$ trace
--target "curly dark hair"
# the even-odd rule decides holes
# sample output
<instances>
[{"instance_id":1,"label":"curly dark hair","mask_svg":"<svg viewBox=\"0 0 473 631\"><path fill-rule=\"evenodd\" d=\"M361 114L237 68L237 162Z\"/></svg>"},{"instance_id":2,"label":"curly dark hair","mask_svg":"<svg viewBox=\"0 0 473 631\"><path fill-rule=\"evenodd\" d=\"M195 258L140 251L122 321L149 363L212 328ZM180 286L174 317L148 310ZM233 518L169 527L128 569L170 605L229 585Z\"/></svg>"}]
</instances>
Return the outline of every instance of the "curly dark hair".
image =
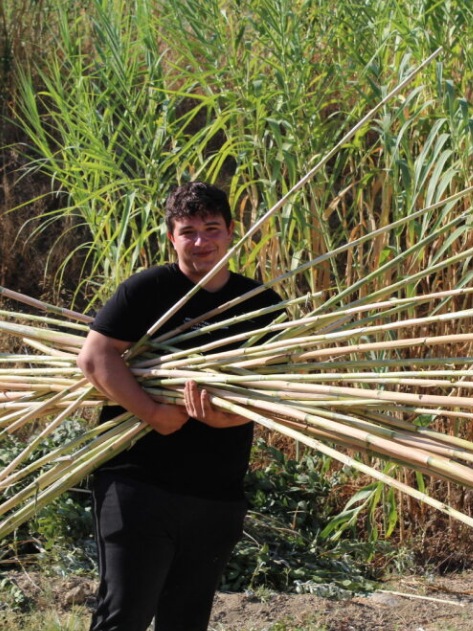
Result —
<instances>
[{"instance_id":1,"label":"curly dark hair","mask_svg":"<svg viewBox=\"0 0 473 631\"><path fill-rule=\"evenodd\" d=\"M166 204L165 220L169 233L173 232L175 220L193 216L204 217L210 215L221 215L228 228L232 220L232 216L230 207L226 193L216 186L200 181L193 181L180 186L173 190L167 199Z\"/></svg>"}]
</instances>

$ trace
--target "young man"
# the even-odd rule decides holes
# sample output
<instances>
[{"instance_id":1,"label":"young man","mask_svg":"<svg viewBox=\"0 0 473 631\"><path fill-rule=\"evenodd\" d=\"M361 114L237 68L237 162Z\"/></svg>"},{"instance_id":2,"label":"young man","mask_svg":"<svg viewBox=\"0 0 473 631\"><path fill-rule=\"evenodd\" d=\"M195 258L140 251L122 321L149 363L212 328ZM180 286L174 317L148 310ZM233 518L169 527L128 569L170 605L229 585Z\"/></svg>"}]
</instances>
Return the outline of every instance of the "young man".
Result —
<instances>
[{"instance_id":1,"label":"young man","mask_svg":"<svg viewBox=\"0 0 473 631\"><path fill-rule=\"evenodd\" d=\"M233 238L233 223L227 197L219 188L200 182L193 182L175 189L166 202L166 222L169 236L177 255L177 263L151 268L133 276L123 283L95 318L78 359L78 364L88 379L112 401L146 422L154 429L127 450L105 463L94 475L94 500L100 575L98 602L89 631L145 631L155 616L155 631L206 631L213 598L231 551L241 535L246 506L243 490L243 479L248 466L253 428L245 418L219 410L211 405L205 389L200 391L192 380L187 383L184 392L185 406L161 404L155 401L140 387L123 359L123 353L223 258ZM225 266L164 324L157 334L169 331L254 288L256 281L234 273ZM271 289L265 291L210 320L221 320L277 303L281 300ZM271 316L260 316L198 337L198 344L264 326L272 320ZM115 416L121 408L104 407L102 420Z\"/></svg>"}]
</instances>

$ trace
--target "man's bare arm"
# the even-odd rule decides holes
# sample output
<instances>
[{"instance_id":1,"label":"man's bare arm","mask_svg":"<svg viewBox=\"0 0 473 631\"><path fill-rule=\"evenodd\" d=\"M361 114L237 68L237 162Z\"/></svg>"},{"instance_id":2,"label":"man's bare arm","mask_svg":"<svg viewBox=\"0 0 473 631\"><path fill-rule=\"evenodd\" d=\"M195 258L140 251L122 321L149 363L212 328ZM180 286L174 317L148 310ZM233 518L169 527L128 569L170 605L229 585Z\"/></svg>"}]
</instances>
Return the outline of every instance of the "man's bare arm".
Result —
<instances>
[{"instance_id":1,"label":"man's bare arm","mask_svg":"<svg viewBox=\"0 0 473 631\"><path fill-rule=\"evenodd\" d=\"M89 381L99 390L106 395L109 400L118 404L153 427L159 433L166 435L178 430L187 422L189 415L184 406L163 404L155 401L148 395L135 378L123 358L123 353L130 347L131 343L108 337L95 331L90 331L78 356L77 364Z\"/></svg>"}]
</instances>

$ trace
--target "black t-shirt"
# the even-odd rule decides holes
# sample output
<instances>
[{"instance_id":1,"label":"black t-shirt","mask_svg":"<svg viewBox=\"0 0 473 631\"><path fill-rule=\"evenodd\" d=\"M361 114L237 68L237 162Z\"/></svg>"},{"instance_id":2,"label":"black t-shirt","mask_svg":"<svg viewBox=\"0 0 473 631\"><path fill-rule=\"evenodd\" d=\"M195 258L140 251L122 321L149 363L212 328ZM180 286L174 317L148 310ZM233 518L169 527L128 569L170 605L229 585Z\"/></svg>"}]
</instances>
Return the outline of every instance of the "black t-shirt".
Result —
<instances>
[{"instance_id":1,"label":"black t-shirt","mask_svg":"<svg viewBox=\"0 0 473 631\"><path fill-rule=\"evenodd\" d=\"M240 499L243 495L243 481L248 465L253 434L253 423L225 429L212 428L194 419L190 418L180 430L165 436L153 430L128 449L102 465L100 471L115 471L177 493L215 499ZM134 342L140 339L158 319L193 287L193 283L181 272L176 263L152 268L136 274L120 285L117 291L97 315L91 327L95 331L120 340ZM227 282L217 293L201 289L156 332L158 336L197 317L258 286L256 281L232 272ZM203 334L181 346L189 348L231 335L265 326L275 317L271 314L250 319ZM242 313L247 313L280 302L279 296L272 290L265 291L212 318L209 322L221 321ZM104 408L102 418L112 418L120 408Z\"/></svg>"}]
</instances>

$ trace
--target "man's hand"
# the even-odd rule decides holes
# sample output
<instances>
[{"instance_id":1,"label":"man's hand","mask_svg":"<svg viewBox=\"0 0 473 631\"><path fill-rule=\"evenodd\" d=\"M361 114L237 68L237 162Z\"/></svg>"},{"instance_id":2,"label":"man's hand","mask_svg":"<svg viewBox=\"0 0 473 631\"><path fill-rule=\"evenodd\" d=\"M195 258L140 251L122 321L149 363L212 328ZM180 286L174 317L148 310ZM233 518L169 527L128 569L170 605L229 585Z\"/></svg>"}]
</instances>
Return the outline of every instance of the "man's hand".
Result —
<instances>
[{"instance_id":1,"label":"man's hand","mask_svg":"<svg viewBox=\"0 0 473 631\"><path fill-rule=\"evenodd\" d=\"M191 380L185 383L184 393L185 409L190 416L214 428L224 428L233 427L245 424L249 422L247 418L231 413L222 411L211 405L209 394L205 389L199 390L196 382Z\"/></svg>"},{"instance_id":2,"label":"man's hand","mask_svg":"<svg viewBox=\"0 0 473 631\"><path fill-rule=\"evenodd\" d=\"M180 429L188 421L189 415L185 408L180 405L175 405L156 403L154 408L148 417L142 419L146 422L162 435L168 435Z\"/></svg>"}]
</instances>

